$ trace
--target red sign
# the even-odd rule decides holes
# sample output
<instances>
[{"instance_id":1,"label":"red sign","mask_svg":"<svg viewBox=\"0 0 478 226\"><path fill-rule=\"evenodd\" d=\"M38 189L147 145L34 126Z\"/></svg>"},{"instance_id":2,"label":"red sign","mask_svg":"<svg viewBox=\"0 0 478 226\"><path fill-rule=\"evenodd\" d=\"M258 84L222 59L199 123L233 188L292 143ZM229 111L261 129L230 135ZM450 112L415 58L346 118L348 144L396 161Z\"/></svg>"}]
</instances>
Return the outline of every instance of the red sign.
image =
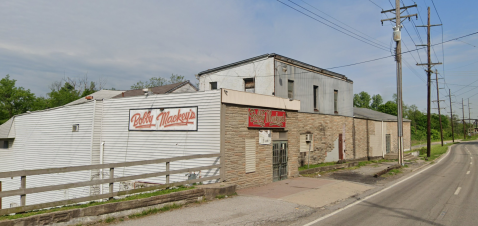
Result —
<instances>
[{"instance_id":1,"label":"red sign","mask_svg":"<svg viewBox=\"0 0 478 226\"><path fill-rule=\"evenodd\" d=\"M248 127L269 128L285 128L286 124L286 112L284 111L268 110L260 109L256 109L250 108L249 111L248 123Z\"/></svg>"}]
</instances>

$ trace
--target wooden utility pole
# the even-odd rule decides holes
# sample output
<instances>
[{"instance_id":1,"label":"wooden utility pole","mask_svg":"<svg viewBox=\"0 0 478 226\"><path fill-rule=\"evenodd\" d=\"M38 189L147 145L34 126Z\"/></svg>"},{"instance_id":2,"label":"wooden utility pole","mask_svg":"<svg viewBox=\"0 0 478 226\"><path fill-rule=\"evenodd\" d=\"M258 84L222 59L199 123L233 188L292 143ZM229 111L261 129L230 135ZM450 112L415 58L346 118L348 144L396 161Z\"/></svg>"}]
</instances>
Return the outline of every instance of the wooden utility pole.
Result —
<instances>
[{"instance_id":1,"label":"wooden utility pole","mask_svg":"<svg viewBox=\"0 0 478 226\"><path fill-rule=\"evenodd\" d=\"M468 99L468 106L467 104L468 108L469 114L468 122L469 120L469 125L468 126L472 125L471 124L471 116L470 111L471 107L470 109L469 97ZM469 133L469 126L467 129Z\"/></svg>"},{"instance_id":2,"label":"wooden utility pole","mask_svg":"<svg viewBox=\"0 0 478 226\"><path fill-rule=\"evenodd\" d=\"M439 117L440 130L441 140L441 146L443 146L443 134L442 125L440 109L440 101L441 101L439 97L439 90L438 77L438 73L439 72L435 71L436 77L437 94L438 113Z\"/></svg>"},{"instance_id":3,"label":"wooden utility pole","mask_svg":"<svg viewBox=\"0 0 478 226\"><path fill-rule=\"evenodd\" d=\"M439 26L442 24L436 25L431 25L430 22L430 7L428 7L428 21L427 25L415 26L418 27L427 27L427 49L428 63L426 64L417 64L417 66L422 66L427 65L428 67L426 71L427 73L427 157L431 157L431 103L430 105L431 99L431 69L432 65L437 65L442 63L432 63L431 60L430 47L431 49L430 38L430 28L433 26ZM419 46L425 46L423 45L416 45Z\"/></svg>"},{"instance_id":4,"label":"wooden utility pole","mask_svg":"<svg viewBox=\"0 0 478 226\"><path fill-rule=\"evenodd\" d=\"M449 96L451 116L450 120L451 118L452 133L452 137L453 143L455 142L454 139L454 126L453 113L452 106L451 95L451 91L449 88L449 95L447 96Z\"/></svg>"},{"instance_id":5,"label":"wooden utility pole","mask_svg":"<svg viewBox=\"0 0 478 226\"><path fill-rule=\"evenodd\" d=\"M411 15L401 16L401 9L403 10L417 6L416 4L409 6L400 7L400 0L395 0L396 8L389 10L384 10L380 13L395 13L395 18L384 19L380 21L383 23L385 21L395 20L396 26L392 29L394 29L393 36L394 41L396 41L396 55L397 89L397 130L398 156L399 164L403 166L403 127L402 98L402 76L401 53L401 36L400 31L402 26L401 23L401 18L409 18L414 16L417 17L419 16L416 14Z\"/></svg>"},{"instance_id":6,"label":"wooden utility pole","mask_svg":"<svg viewBox=\"0 0 478 226\"><path fill-rule=\"evenodd\" d=\"M465 126L464 112L464 108L463 97L462 99L462 107L463 121L463 125L464 139L466 139Z\"/></svg>"}]
</instances>

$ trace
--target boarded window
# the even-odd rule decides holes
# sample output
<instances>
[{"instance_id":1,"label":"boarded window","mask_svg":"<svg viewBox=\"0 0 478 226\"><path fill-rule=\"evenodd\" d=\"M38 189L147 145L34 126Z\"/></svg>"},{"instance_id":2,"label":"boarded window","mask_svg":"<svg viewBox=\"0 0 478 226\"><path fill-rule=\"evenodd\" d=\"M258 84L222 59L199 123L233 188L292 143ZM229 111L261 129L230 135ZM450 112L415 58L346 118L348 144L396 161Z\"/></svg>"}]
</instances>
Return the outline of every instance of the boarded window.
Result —
<instances>
[{"instance_id":1,"label":"boarded window","mask_svg":"<svg viewBox=\"0 0 478 226\"><path fill-rule=\"evenodd\" d=\"M314 110L318 110L318 86L313 86L313 92Z\"/></svg>"},{"instance_id":2,"label":"boarded window","mask_svg":"<svg viewBox=\"0 0 478 226\"><path fill-rule=\"evenodd\" d=\"M338 90L334 90L334 113L337 114L338 114Z\"/></svg>"},{"instance_id":3,"label":"boarded window","mask_svg":"<svg viewBox=\"0 0 478 226\"><path fill-rule=\"evenodd\" d=\"M217 82L210 82L210 89L212 90L216 90L217 88Z\"/></svg>"},{"instance_id":4,"label":"boarded window","mask_svg":"<svg viewBox=\"0 0 478 226\"><path fill-rule=\"evenodd\" d=\"M289 99L293 99L294 97L294 81L290 80L288 80L288 97Z\"/></svg>"},{"instance_id":5,"label":"boarded window","mask_svg":"<svg viewBox=\"0 0 478 226\"><path fill-rule=\"evenodd\" d=\"M254 139L245 139L245 172L248 173L255 172L256 170L256 140Z\"/></svg>"},{"instance_id":6,"label":"boarded window","mask_svg":"<svg viewBox=\"0 0 478 226\"><path fill-rule=\"evenodd\" d=\"M247 92L254 93L255 91L255 82L253 78L246 78L245 80L244 78L245 90Z\"/></svg>"}]
</instances>

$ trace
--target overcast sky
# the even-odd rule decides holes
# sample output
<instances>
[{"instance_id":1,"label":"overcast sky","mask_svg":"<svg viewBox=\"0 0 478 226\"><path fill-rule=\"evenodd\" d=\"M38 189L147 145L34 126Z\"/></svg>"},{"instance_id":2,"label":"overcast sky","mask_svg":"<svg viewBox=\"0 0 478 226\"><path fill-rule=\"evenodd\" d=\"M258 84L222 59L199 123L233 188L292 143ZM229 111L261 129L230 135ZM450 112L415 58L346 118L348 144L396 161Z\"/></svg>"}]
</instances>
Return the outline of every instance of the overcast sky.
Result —
<instances>
[{"instance_id":1,"label":"overcast sky","mask_svg":"<svg viewBox=\"0 0 478 226\"><path fill-rule=\"evenodd\" d=\"M17 81L17 85L29 89L39 96L45 96L51 83L65 77L79 78L87 74L90 80L107 80L106 88L127 89L137 81L159 76L168 77L172 74L179 74L196 83L194 75L201 71L267 53L276 53L323 68L335 68L330 70L343 74L354 81L354 93L365 91L371 94L381 94L387 102L396 91L396 66L393 57L347 67L335 67L389 56L395 45L391 42L392 25L387 22L381 25L380 20L394 15L380 13L382 9L392 9L389 0L338 0L332 1L292 0L281 0L316 19L308 17L275 0L147 1L50 1L0 1L0 78L8 74ZM445 99L449 89L457 95L451 100L457 102L453 109L455 113L461 116L461 98L471 97L472 117L477 117L478 113L478 55L478 34L444 44L444 60L442 45L435 45L431 61L445 62L444 73L443 66L437 66L438 71L445 80L440 80L440 98ZM426 28L415 28L414 25L426 24L427 7L431 7L431 24L443 24L443 41L448 40L478 31L476 10L478 5L477 1L455 1L435 0L436 12L431 0L417 0L418 7L408 10L409 14L419 13L420 17L412 23L406 20L402 32L403 42L402 51L414 50L414 44L426 44ZM426 108L426 75L423 68L414 64L426 62L426 50L421 50L403 54L403 92L405 104L416 104L423 112ZM432 27L432 44L442 43L442 27ZM378 48L360 41L360 36L373 41ZM446 98L446 109L444 113L449 112L449 102ZM405 5L413 5L411 0L403 0ZM432 89L432 97L436 99L436 89ZM347 30L337 31L339 25ZM336 24L329 24L320 16ZM327 23L328 27L316 20Z\"/></svg>"}]
</instances>

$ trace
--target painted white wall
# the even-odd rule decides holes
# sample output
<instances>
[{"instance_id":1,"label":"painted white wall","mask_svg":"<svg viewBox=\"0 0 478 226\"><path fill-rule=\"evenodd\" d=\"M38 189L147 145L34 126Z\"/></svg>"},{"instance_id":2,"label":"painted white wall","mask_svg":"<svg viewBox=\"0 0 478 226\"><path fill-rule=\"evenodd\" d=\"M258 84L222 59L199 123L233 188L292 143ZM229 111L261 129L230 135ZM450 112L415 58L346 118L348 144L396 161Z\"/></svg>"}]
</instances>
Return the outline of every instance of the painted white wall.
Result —
<instances>
[{"instance_id":1,"label":"painted white wall","mask_svg":"<svg viewBox=\"0 0 478 226\"><path fill-rule=\"evenodd\" d=\"M324 162L337 162L339 159L339 144L338 142L339 138L337 138L334 142L334 147L331 151L326 153L327 155Z\"/></svg>"},{"instance_id":2,"label":"painted white wall","mask_svg":"<svg viewBox=\"0 0 478 226\"><path fill-rule=\"evenodd\" d=\"M93 102L26 114L15 117L15 139L11 148L10 147L6 153L0 149L0 172L10 171L86 165L90 164L92 123L93 111ZM85 181L90 180L90 172L84 171L78 172L32 176L27 176L26 182L27 188ZM26 205L37 204L43 202L75 198L89 195L89 187L83 187L57 191L48 192L26 195ZM14 190L20 188L20 177L12 178L0 178L3 186L3 190ZM9 208L11 203L20 203L20 199L18 196L2 198L2 208ZM72 132L72 124L79 124L80 128L79 132Z\"/></svg>"},{"instance_id":3,"label":"painted white wall","mask_svg":"<svg viewBox=\"0 0 478 226\"><path fill-rule=\"evenodd\" d=\"M218 89L222 88L243 91L245 86L244 82L244 78L255 78L255 93L260 94L271 95L274 91L274 58L265 58L267 59L262 59L245 64L208 74L201 75L199 78L199 91L205 91L210 90L210 82L217 82L217 87Z\"/></svg>"},{"instance_id":4,"label":"painted white wall","mask_svg":"<svg viewBox=\"0 0 478 226\"><path fill-rule=\"evenodd\" d=\"M156 159L199 154L209 154L220 153L220 109L221 105L220 90L213 91L188 93L153 95L104 100L101 142L105 142L104 151L104 163L113 163ZM154 108L198 106L198 131L178 131L174 132L168 131L128 131L129 109ZM115 176L125 176L164 171L165 163L144 166L130 167L115 169ZM208 158L206 159L197 159L184 161L172 162L170 166L171 170L197 167L219 163L219 158ZM153 178L147 178L139 181L154 183L165 183L165 176ZM171 175L170 182L188 180L184 173L177 175ZM219 175L219 169L215 169L201 172L201 176ZM115 190L121 189L116 185Z\"/></svg>"}]
</instances>

